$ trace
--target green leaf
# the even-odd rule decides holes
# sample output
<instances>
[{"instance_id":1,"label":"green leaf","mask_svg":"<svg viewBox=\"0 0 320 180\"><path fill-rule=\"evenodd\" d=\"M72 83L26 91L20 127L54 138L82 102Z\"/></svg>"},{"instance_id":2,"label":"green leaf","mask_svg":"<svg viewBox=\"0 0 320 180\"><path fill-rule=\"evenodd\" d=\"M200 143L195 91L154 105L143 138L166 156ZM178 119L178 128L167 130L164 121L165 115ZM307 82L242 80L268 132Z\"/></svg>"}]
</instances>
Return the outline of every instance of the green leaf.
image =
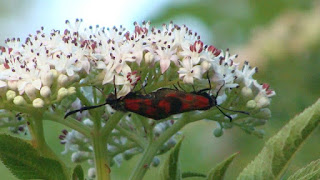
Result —
<instances>
[{"instance_id":1,"label":"green leaf","mask_svg":"<svg viewBox=\"0 0 320 180\"><path fill-rule=\"evenodd\" d=\"M205 178L206 176L206 175L201 173L187 172L183 172L182 174L182 178L196 177L200 177Z\"/></svg>"},{"instance_id":2,"label":"green leaf","mask_svg":"<svg viewBox=\"0 0 320 180\"><path fill-rule=\"evenodd\" d=\"M0 158L5 166L18 178L23 179L36 179L59 180L63 180L68 178L64 173L62 165L58 161L51 159L42 157L32 146L25 141L8 135L0 134Z\"/></svg>"},{"instance_id":3,"label":"green leaf","mask_svg":"<svg viewBox=\"0 0 320 180\"><path fill-rule=\"evenodd\" d=\"M238 156L238 152L236 153L235 153L230 156L226 159L217 165L217 166L210 170L210 171L207 177L208 180L218 180L223 179L225 173L227 169L233 160L236 156L237 154Z\"/></svg>"},{"instance_id":4,"label":"green leaf","mask_svg":"<svg viewBox=\"0 0 320 180\"><path fill-rule=\"evenodd\" d=\"M309 164L303 168L302 168L295 173L287 179L290 180L316 180L320 179L320 159L319 159L315 161L313 161Z\"/></svg>"},{"instance_id":5,"label":"green leaf","mask_svg":"<svg viewBox=\"0 0 320 180\"><path fill-rule=\"evenodd\" d=\"M81 165L77 165L74 169L72 177L73 180L84 180L84 173L82 168Z\"/></svg>"},{"instance_id":6,"label":"green leaf","mask_svg":"<svg viewBox=\"0 0 320 180\"><path fill-rule=\"evenodd\" d=\"M304 110L304 112L295 117L291 120L275 135L268 140L260 153L256 157L239 175L238 179L278 179L280 178L288 163L291 159L296 151L299 150L300 146L307 138L316 128L320 121L320 98L317 102L310 107Z\"/></svg>"},{"instance_id":7,"label":"green leaf","mask_svg":"<svg viewBox=\"0 0 320 180\"><path fill-rule=\"evenodd\" d=\"M178 180L182 179L181 171L180 166L179 157L180 149L183 138L182 138L170 152L169 156L162 165L160 169L160 179L165 180Z\"/></svg>"}]
</instances>

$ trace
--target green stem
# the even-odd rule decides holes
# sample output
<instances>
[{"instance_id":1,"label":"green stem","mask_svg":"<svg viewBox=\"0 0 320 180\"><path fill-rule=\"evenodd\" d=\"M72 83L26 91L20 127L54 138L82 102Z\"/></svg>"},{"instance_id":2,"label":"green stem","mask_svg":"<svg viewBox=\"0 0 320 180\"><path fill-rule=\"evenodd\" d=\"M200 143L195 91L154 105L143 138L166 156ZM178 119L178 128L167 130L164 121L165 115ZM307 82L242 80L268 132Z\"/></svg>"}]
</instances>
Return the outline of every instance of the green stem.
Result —
<instances>
[{"instance_id":1,"label":"green stem","mask_svg":"<svg viewBox=\"0 0 320 180\"><path fill-rule=\"evenodd\" d=\"M119 111L116 111L108 120L102 129L101 132L102 137L104 137L106 141L110 135L112 131L116 126L121 119L123 117L124 113Z\"/></svg>"},{"instance_id":2,"label":"green stem","mask_svg":"<svg viewBox=\"0 0 320 180\"><path fill-rule=\"evenodd\" d=\"M31 141L33 146L45 157L53 158L54 159L58 159L58 157L56 155L47 144L45 140L43 125L43 114L40 112L34 112L36 113L32 113L32 117L28 120L30 120L30 129L29 127L32 136L32 140Z\"/></svg>"},{"instance_id":3,"label":"green stem","mask_svg":"<svg viewBox=\"0 0 320 180\"><path fill-rule=\"evenodd\" d=\"M188 123L196 121L196 119L190 118L190 114L189 113L185 113L183 117L180 119L162 134L157 140L150 143L149 143L142 156L138 164L133 171L130 178L132 180L141 180L145 174L147 170L148 165L151 163L154 157L157 153L160 147L167 141L182 128Z\"/></svg>"},{"instance_id":4,"label":"green stem","mask_svg":"<svg viewBox=\"0 0 320 180\"><path fill-rule=\"evenodd\" d=\"M136 134L135 133L131 133L131 132L119 126L117 126L116 129L126 137L132 141L138 144L141 148L145 148L145 147L147 143L144 139L140 137Z\"/></svg>"},{"instance_id":5,"label":"green stem","mask_svg":"<svg viewBox=\"0 0 320 180\"><path fill-rule=\"evenodd\" d=\"M79 132L87 137L88 137L92 136L90 134L91 129L87 126L86 126L82 123L70 117L69 117L66 119L63 118L62 113L45 112L44 115L44 120L48 120L62 124Z\"/></svg>"},{"instance_id":6,"label":"green stem","mask_svg":"<svg viewBox=\"0 0 320 180\"><path fill-rule=\"evenodd\" d=\"M106 141L104 141L104 139L101 135L100 131L95 129L93 132L93 137L92 135L94 153L96 172L96 174L97 180L110 180L110 170L107 158L107 154Z\"/></svg>"},{"instance_id":7,"label":"green stem","mask_svg":"<svg viewBox=\"0 0 320 180\"><path fill-rule=\"evenodd\" d=\"M102 119L98 119L98 115L92 117L94 117L94 127L92 132L93 150L94 148L95 163L97 179L100 180L109 180L110 178L110 169L108 161L107 146L107 140L112 131L121 119L124 113L117 111L115 114L114 113L106 123L104 127L102 127L101 120Z\"/></svg>"}]
</instances>

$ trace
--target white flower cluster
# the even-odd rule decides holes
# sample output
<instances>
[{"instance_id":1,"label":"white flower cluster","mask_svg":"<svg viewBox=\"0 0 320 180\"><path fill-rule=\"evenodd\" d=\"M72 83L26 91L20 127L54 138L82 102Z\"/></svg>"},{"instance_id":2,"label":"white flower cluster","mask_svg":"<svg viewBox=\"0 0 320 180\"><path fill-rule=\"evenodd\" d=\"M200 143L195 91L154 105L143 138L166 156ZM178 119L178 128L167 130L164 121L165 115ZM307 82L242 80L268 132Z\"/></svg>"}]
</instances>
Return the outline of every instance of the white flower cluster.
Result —
<instances>
[{"instance_id":1,"label":"white flower cluster","mask_svg":"<svg viewBox=\"0 0 320 180\"><path fill-rule=\"evenodd\" d=\"M0 62L0 97L17 105L31 104L36 108L43 107L52 100L56 99L60 100L68 95L75 93L75 89L71 86L93 72L97 72L96 81L102 84L112 83L115 78L115 85L123 86L118 93L119 97L128 94L140 79L136 69L131 68L143 65L148 67L159 68L158 72L164 74L169 68L171 64L178 68L177 75L184 83L193 84L195 79L204 79L203 74L208 71L214 72L212 80L216 82L225 81L225 88L233 88L242 83L247 87L251 88L255 87L261 92L264 88L251 78L256 68L250 69L248 65L244 66L243 70L239 70L234 60L237 56L230 56L228 51L224 52L211 45L204 45L197 33L193 33L188 27L171 24L162 26L162 29L150 28L150 23L143 22L141 26L134 22L135 30L131 33L121 26L109 29L99 27L80 30L81 20L76 20L74 27L67 21L69 28L62 32L58 30L52 30L50 34L45 34L42 27L35 35L31 35L23 42L18 39L10 39L6 40L7 47L1 47ZM274 95L274 91L267 90L264 95L268 98Z\"/></svg>"}]
</instances>

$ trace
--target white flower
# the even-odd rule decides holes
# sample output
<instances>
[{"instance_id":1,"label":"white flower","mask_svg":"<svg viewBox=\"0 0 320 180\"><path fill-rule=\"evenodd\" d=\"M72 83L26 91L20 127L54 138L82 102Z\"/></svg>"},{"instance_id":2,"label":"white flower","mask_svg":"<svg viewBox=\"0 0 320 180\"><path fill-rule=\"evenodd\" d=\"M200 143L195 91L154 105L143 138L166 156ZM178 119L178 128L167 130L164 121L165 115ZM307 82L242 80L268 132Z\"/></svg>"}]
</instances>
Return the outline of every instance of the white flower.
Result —
<instances>
[{"instance_id":1,"label":"white flower","mask_svg":"<svg viewBox=\"0 0 320 180\"><path fill-rule=\"evenodd\" d=\"M183 82L193 84L193 78L201 79L201 66L199 65L193 66L192 61L192 60L188 57L181 61L182 67L178 69L180 70L178 71L179 75L179 78L183 79Z\"/></svg>"},{"instance_id":2,"label":"white flower","mask_svg":"<svg viewBox=\"0 0 320 180\"><path fill-rule=\"evenodd\" d=\"M203 42L199 40L198 40L193 43L195 44L190 44L189 47L184 47L183 45L183 51L181 52L180 53L181 56L187 57L191 57L192 63L194 65L199 63L201 59L207 59L207 56L204 54L203 49Z\"/></svg>"},{"instance_id":3,"label":"white flower","mask_svg":"<svg viewBox=\"0 0 320 180\"><path fill-rule=\"evenodd\" d=\"M212 78L213 82L220 83L220 84L224 83L223 89L230 88L234 88L238 86L238 84L234 82L237 77L235 71L237 69L238 65L237 63L234 63L234 59L238 56L236 55L230 56L230 54L228 50L227 49L225 56L222 54L219 59L220 60L215 59L210 61L212 64L214 74ZM222 90L221 94L223 94L224 91Z\"/></svg>"},{"instance_id":4,"label":"white flower","mask_svg":"<svg viewBox=\"0 0 320 180\"><path fill-rule=\"evenodd\" d=\"M236 74L238 78L237 77L237 82L243 82L246 87L251 87L252 84L254 80L252 76L257 72L257 68L252 68L250 67L248 62L245 62L243 66L242 70L236 70Z\"/></svg>"},{"instance_id":5,"label":"white flower","mask_svg":"<svg viewBox=\"0 0 320 180\"><path fill-rule=\"evenodd\" d=\"M162 75L169 67L172 60L177 66L178 60L178 56L176 54L176 49L172 49L168 47L169 48L162 47L161 49L155 50L156 54L155 59L156 61L160 61L160 66Z\"/></svg>"},{"instance_id":6,"label":"white flower","mask_svg":"<svg viewBox=\"0 0 320 180\"><path fill-rule=\"evenodd\" d=\"M140 76L137 76L137 72L131 72L131 69L127 68L122 70L124 71L123 74L125 75L121 76L116 75L115 78L115 85L122 85L122 89L118 92L117 93L117 98L121 97L126 95L133 89L137 82L138 81L140 80Z\"/></svg>"}]
</instances>

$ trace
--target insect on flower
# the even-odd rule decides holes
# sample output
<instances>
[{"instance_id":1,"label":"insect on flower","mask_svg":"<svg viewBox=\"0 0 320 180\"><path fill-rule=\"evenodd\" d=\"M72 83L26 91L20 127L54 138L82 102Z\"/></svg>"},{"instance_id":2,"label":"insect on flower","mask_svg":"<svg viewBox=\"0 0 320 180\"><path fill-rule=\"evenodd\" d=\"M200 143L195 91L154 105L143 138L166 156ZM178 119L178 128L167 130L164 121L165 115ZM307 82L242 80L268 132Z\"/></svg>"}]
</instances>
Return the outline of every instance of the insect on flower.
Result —
<instances>
[{"instance_id":1,"label":"insect on flower","mask_svg":"<svg viewBox=\"0 0 320 180\"><path fill-rule=\"evenodd\" d=\"M126 112L131 112L156 120L164 119L172 115L197 110L207 110L213 107L217 107L219 111L227 117L232 121L232 117L224 113L220 108L230 111L239 113L248 114L250 113L242 111L237 111L224 108L218 105L216 100L219 93L223 86L223 84L218 91L216 96L212 95L210 96L206 91L211 90L211 85L208 77L210 88L203 89L199 91L190 93L176 89L162 88L148 94L140 94L133 92L131 92L125 96L117 98L116 88L114 94L110 94L106 100L106 102L100 105L84 107L80 108L80 109L68 112L65 116L65 118L74 113L99 107L109 104L113 109Z\"/></svg>"}]
</instances>

